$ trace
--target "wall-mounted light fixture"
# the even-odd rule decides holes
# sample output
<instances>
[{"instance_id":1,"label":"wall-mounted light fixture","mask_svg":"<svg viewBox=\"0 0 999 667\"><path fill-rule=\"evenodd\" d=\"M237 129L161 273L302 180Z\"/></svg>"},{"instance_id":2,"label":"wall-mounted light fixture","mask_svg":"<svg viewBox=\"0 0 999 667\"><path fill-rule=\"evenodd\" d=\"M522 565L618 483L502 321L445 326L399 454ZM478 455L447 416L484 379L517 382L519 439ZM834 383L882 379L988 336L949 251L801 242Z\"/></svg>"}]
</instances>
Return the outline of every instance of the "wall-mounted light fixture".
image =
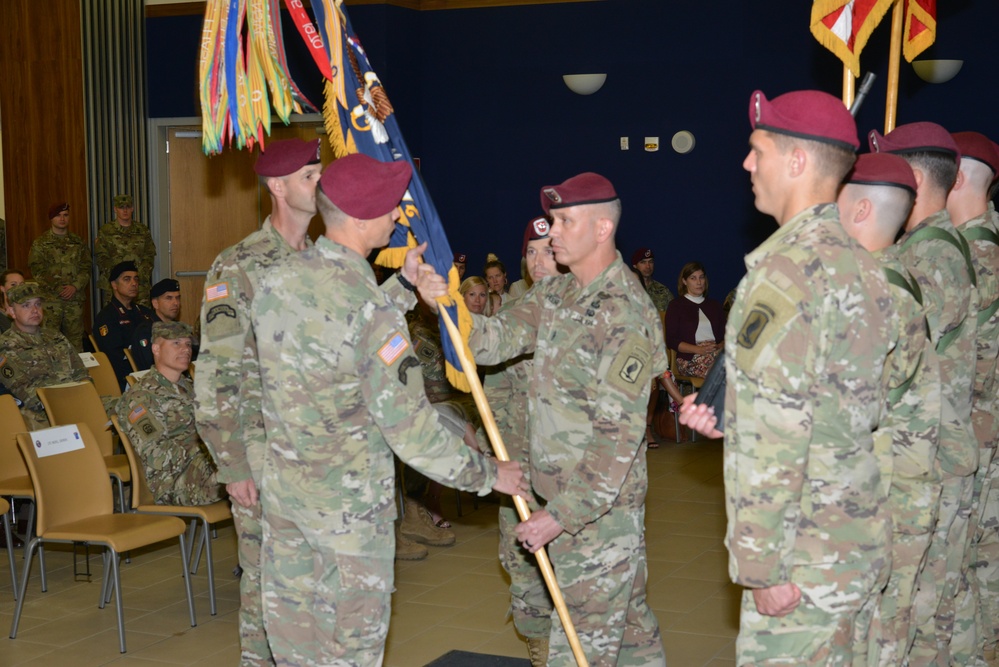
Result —
<instances>
[{"instance_id":1,"label":"wall-mounted light fixture","mask_svg":"<svg viewBox=\"0 0 999 667\"><path fill-rule=\"evenodd\" d=\"M580 95L589 95L598 91L603 85L607 77L606 73L591 73L589 74L571 74L563 75L564 82L571 91Z\"/></svg>"},{"instance_id":2,"label":"wall-mounted light fixture","mask_svg":"<svg viewBox=\"0 0 999 667\"><path fill-rule=\"evenodd\" d=\"M944 83L949 81L957 75L963 64L963 60L944 59L942 60L916 60L911 63L915 72L920 79L929 83Z\"/></svg>"}]
</instances>

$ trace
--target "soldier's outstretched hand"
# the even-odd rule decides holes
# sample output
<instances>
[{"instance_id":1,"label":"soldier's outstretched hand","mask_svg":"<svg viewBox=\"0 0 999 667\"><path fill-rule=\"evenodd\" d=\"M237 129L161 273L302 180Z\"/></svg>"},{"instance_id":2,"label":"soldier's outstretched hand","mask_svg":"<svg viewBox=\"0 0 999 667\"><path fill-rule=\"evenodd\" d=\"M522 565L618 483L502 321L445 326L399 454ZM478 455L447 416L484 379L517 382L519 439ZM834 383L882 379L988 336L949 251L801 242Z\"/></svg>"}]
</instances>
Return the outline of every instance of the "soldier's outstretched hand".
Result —
<instances>
[{"instance_id":1,"label":"soldier's outstretched hand","mask_svg":"<svg viewBox=\"0 0 999 667\"><path fill-rule=\"evenodd\" d=\"M258 500L258 492L252 478L226 484L226 490L229 495L231 500L244 507L251 507L257 504Z\"/></svg>"},{"instance_id":2,"label":"soldier's outstretched hand","mask_svg":"<svg viewBox=\"0 0 999 667\"><path fill-rule=\"evenodd\" d=\"M696 392L685 397L680 407L680 423L709 438L721 438L724 434L716 428L718 418L714 413L713 408L703 404L697 405L693 402L697 396Z\"/></svg>"}]
</instances>

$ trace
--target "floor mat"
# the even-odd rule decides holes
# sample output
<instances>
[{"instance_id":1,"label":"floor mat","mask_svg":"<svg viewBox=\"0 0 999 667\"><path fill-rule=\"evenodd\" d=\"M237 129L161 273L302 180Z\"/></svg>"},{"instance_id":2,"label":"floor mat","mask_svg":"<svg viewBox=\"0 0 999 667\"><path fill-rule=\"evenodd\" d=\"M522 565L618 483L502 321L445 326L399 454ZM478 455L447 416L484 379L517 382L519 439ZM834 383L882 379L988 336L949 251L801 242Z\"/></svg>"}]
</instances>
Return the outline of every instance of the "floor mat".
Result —
<instances>
[{"instance_id":1,"label":"floor mat","mask_svg":"<svg viewBox=\"0 0 999 667\"><path fill-rule=\"evenodd\" d=\"M425 667L530 667L530 661L525 658L517 658L480 654L457 650L452 650L430 663Z\"/></svg>"}]
</instances>

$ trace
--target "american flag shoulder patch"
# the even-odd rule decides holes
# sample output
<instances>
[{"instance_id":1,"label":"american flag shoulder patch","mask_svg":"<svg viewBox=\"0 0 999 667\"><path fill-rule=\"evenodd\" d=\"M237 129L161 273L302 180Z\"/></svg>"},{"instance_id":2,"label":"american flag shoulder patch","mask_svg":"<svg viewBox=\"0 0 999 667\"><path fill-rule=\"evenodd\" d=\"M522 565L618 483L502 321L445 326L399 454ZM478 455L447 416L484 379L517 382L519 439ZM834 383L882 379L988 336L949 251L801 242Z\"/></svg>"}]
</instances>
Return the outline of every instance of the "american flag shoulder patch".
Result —
<instances>
[{"instance_id":1,"label":"american flag shoulder patch","mask_svg":"<svg viewBox=\"0 0 999 667\"><path fill-rule=\"evenodd\" d=\"M128 418L130 423L134 424L146 414L146 409L140 405L130 412Z\"/></svg>"},{"instance_id":2,"label":"american flag shoulder patch","mask_svg":"<svg viewBox=\"0 0 999 667\"><path fill-rule=\"evenodd\" d=\"M229 297L229 287L227 282L221 282L206 287L206 301L210 302L215 300L227 298Z\"/></svg>"},{"instance_id":3,"label":"american flag shoulder patch","mask_svg":"<svg viewBox=\"0 0 999 667\"><path fill-rule=\"evenodd\" d=\"M409 348L409 344L405 337L400 333L396 331L389 339L378 351L378 356L385 364L390 366Z\"/></svg>"}]
</instances>

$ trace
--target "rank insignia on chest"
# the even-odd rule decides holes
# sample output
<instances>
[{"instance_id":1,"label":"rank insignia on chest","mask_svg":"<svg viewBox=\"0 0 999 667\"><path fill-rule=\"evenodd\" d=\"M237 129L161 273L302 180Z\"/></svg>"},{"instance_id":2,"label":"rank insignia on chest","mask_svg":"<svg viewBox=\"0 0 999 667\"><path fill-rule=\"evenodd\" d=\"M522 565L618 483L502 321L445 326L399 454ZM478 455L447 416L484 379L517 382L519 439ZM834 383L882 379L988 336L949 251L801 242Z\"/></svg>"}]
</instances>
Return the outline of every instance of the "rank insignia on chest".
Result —
<instances>
[{"instance_id":1,"label":"rank insignia on chest","mask_svg":"<svg viewBox=\"0 0 999 667\"><path fill-rule=\"evenodd\" d=\"M756 344L763 331L772 320L775 314L774 310L765 304L757 303L751 309L737 337L737 341L740 346L746 349L752 349Z\"/></svg>"},{"instance_id":2,"label":"rank insignia on chest","mask_svg":"<svg viewBox=\"0 0 999 667\"><path fill-rule=\"evenodd\" d=\"M402 334L397 332L378 350L377 355L385 364L391 366L409 347L409 343Z\"/></svg>"},{"instance_id":3,"label":"rank insignia on chest","mask_svg":"<svg viewBox=\"0 0 999 667\"><path fill-rule=\"evenodd\" d=\"M99 332L101 336L107 336L109 332L108 326L107 325L103 325L99 328Z\"/></svg>"}]
</instances>

